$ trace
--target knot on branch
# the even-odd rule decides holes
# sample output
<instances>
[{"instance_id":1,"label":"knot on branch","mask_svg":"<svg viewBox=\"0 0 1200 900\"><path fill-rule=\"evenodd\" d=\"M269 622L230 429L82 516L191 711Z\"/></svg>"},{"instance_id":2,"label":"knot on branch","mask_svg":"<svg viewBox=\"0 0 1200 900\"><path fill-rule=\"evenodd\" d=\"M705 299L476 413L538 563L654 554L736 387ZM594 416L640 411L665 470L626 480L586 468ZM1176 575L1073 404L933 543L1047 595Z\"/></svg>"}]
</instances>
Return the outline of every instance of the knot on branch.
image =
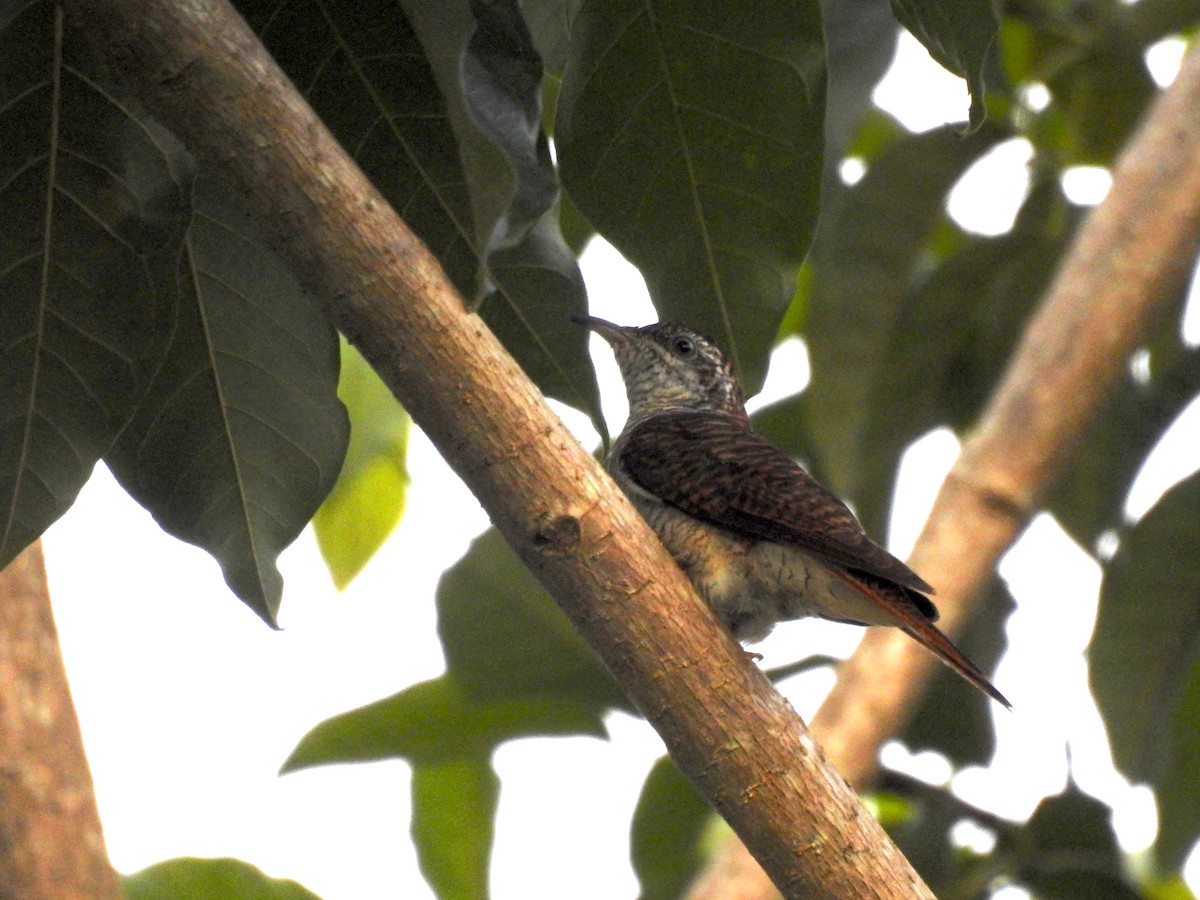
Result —
<instances>
[{"instance_id":1,"label":"knot on branch","mask_svg":"<svg viewBox=\"0 0 1200 900\"><path fill-rule=\"evenodd\" d=\"M542 554L555 555L563 555L574 551L581 541L581 526L578 517L568 514L561 514L553 516L543 516L532 536L531 543L535 550Z\"/></svg>"},{"instance_id":2,"label":"knot on branch","mask_svg":"<svg viewBox=\"0 0 1200 900\"><path fill-rule=\"evenodd\" d=\"M1020 528L1028 523L1038 511L1038 504L1030 498L1018 496L1015 492L1000 487L984 478L978 477L965 471L952 471L946 477L946 485L956 487L981 507L988 515L1011 520Z\"/></svg>"}]
</instances>

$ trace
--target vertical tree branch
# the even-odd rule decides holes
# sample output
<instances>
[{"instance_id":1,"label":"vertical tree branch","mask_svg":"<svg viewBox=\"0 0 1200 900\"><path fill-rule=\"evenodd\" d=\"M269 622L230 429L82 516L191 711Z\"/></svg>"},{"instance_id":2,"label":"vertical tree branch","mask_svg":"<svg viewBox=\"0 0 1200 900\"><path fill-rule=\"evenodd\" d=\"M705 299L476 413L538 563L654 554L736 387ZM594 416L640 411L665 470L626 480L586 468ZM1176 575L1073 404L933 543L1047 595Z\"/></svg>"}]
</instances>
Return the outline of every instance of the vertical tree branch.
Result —
<instances>
[{"instance_id":1,"label":"vertical tree branch","mask_svg":"<svg viewBox=\"0 0 1200 900\"><path fill-rule=\"evenodd\" d=\"M1133 352L1145 343L1149 331L1175 306L1200 253L1200 48L1192 49L1173 84L1160 95L1116 165L1110 194L1088 215L1037 313L1032 317L1002 381L943 485L910 561L936 589L944 627L953 634L967 617L1002 554L1013 544L1071 462L1085 434L1115 392ZM890 640L877 629L842 667L837 684L816 715L812 726L842 773L857 784L874 776L880 743L898 730L933 668L932 661L910 642ZM879 678L880 670L897 677Z\"/></svg>"},{"instance_id":2,"label":"vertical tree branch","mask_svg":"<svg viewBox=\"0 0 1200 900\"><path fill-rule=\"evenodd\" d=\"M936 588L941 626L952 635L966 620L1002 554L1013 544L1069 465L1086 432L1115 391L1131 355L1176 303L1200 252L1200 46L1189 52L1174 83L1160 95L1115 167L1109 196L1088 215L1036 315L1031 319L1006 374L942 488L909 561ZM891 629L872 629L840 670L836 684L812 721L813 732L833 763L853 784L866 784L876 775L880 744L901 729L936 662L907 637ZM745 877L734 892L722 893L714 880L702 879L695 898L770 896L769 884L761 876L755 893L745 893ZM732 845L721 852L744 858L744 851Z\"/></svg>"},{"instance_id":3,"label":"vertical tree branch","mask_svg":"<svg viewBox=\"0 0 1200 900\"><path fill-rule=\"evenodd\" d=\"M434 258L393 212L308 107L231 6L223 0L68 0L67 9L120 76L198 156L214 165L239 194L252 200L257 221L343 333L355 343L489 512L494 522L594 647L632 699L660 733L678 764L737 831L784 892L795 897L874 898L932 896L842 778L827 767L800 720L711 615L662 546L617 488L546 406L543 399L478 317L466 310Z\"/></svg>"},{"instance_id":4,"label":"vertical tree branch","mask_svg":"<svg viewBox=\"0 0 1200 900\"><path fill-rule=\"evenodd\" d=\"M90 774L62 660L49 597L41 543L36 541L0 573L0 897L24 900L97 900L122 896L118 878L108 862Z\"/></svg>"}]
</instances>

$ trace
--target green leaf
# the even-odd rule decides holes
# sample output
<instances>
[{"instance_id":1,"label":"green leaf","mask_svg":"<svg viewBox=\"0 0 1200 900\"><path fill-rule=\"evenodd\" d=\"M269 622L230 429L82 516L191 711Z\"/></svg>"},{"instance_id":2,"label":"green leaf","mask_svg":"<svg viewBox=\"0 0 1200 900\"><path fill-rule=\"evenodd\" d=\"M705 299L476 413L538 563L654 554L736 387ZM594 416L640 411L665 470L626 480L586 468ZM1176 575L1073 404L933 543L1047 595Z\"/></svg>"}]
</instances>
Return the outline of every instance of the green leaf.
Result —
<instances>
[{"instance_id":1,"label":"green leaf","mask_svg":"<svg viewBox=\"0 0 1200 900\"><path fill-rule=\"evenodd\" d=\"M1196 896L1182 876L1177 875L1169 878L1157 879L1141 885L1141 891L1146 900L1195 900Z\"/></svg>"},{"instance_id":2,"label":"green leaf","mask_svg":"<svg viewBox=\"0 0 1200 900\"><path fill-rule=\"evenodd\" d=\"M337 394L347 408L352 428L344 466L333 489L312 518L318 546L339 590L345 587L369 561L397 525L403 513L410 480L406 465L410 418L358 351L343 339L341 343L341 371Z\"/></svg>"},{"instance_id":3,"label":"green leaf","mask_svg":"<svg viewBox=\"0 0 1200 900\"><path fill-rule=\"evenodd\" d=\"M566 245L551 212L527 232L516 247L495 249L488 257L489 272L499 287L482 300L479 314L531 377L547 394L587 412L598 432L607 439L607 429L600 412L598 387L587 345L587 332L570 318L587 313L586 293L575 255Z\"/></svg>"},{"instance_id":4,"label":"green leaf","mask_svg":"<svg viewBox=\"0 0 1200 900\"><path fill-rule=\"evenodd\" d=\"M566 64L569 52L571 22L582 0L524 0L521 5L531 32L548 71L557 76L561 74Z\"/></svg>"},{"instance_id":5,"label":"green leaf","mask_svg":"<svg viewBox=\"0 0 1200 900\"><path fill-rule=\"evenodd\" d=\"M1180 873L1189 853L1200 837L1200 814L1194 800L1200 790L1200 661L1194 661L1169 721L1165 747L1166 757L1161 777L1154 783L1159 813L1159 833L1153 850L1160 871L1173 874Z\"/></svg>"},{"instance_id":6,"label":"green leaf","mask_svg":"<svg viewBox=\"0 0 1200 900\"><path fill-rule=\"evenodd\" d=\"M498 744L513 737L536 735L577 734L605 736L604 724L592 710L559 698L524 698L512 700L476 701L449 675L419 684L389 697L325 720L306 734L282 766L282 773L321 765L403 758L417 765L435 765L488 753Z\"/></svg>"},{"instance_id":7,"label":"green leaf","mask_svg":"<svg viewBox=\"0 0 1200 900\"><path fill-rule=\"evenodd\" d=\"M1143 900L1143 895L1120 878L1112 875L1066 868L1053 871L1036 871L1021 880L1035 891L1035 896L1041 900L1078 900L1083 897L1092 900Z\"/></svg>"},{"instance_id":8,"label":"green leaf","mask_svg":"<svg viewBox=\"0 0 1200 900\"><path fill-rule=\"evenodd\" d=\"M526 365L528 374L548 392L588 412L604 438L608 438L599 406L599 392L587 347L588 333L570 320L587 312L586 288L574 253L567 246L557 224L558 181L542 129L542 63L516 0L501 0L471 5L478 23L463 55L460 70L463 95L475 125L502 151L515 176L515 193L487 240L487 269L496 286L480 303L479 311L508 349Z\"/></svg>"},{"instance_id":9,"label":"green leaf","mask_svg":"<svg viewBox=\"0 0 1200 900\"><path fill-rule=\"evenodd\" d=\"M474 237L472 243L476 250L477 264L482 271L482 252L496 224L510 207L516 190L515 175L503 152L476 125L470 113L462 79L462 59L478 25L469 2L430 3L425 0L399 0L401 5L424 50L424 62L436 81L456 142L474 218ZM477 284L472 293L464 295L473 306L482 296L481 284Z\"/></svg>"},{"instance_id":10,"label":"green leaf","mask_svg":"<svg viewBox=\"0 0 1200 900\"><path fill-rule=\"evenodd\" d=\"M444 574L438 587L439 632L446 655L448 670L473 698L561 697L581 704L598 715L612 708L630 709L629 704L596 655L496 530L491 528L474 542L463 558Z\"/></svg>"},{"instance_id":11,"label":"green leaf","mask_svg":"<svg viewBox=\"0 0 1200 900\"><path fill-rule=\"evenodd\" d=\"M294 881L270 878L257 868L240 860L228 858L209 859L195 858L179 858L161 862L122 878L122 886L126 900L181 900L185 898L236 898L240 900L319 900L318 896Z\"/></svg>"},{"instance_id":12,"label":"green leaf","mask_svg":"<svg viewBox=\"0 0 1200 900\"><path fill-rule=\"evenodd\" d=\"M1062 164L1110 165L1132 134L1157 89L1145 63L1145 50L1126 10L1115 4L1091 4L1085 8L1068 5L1046 9L1042 14L1054 17L1035 32L1032 44L1033 69L1031 79L1044 81L1054 98L1039 124L1043 144L1056 150Z\"/></svg>"},{"instance_id":13,"label":"green leaf","mask_svg":"<svg viewBox=\"0 0 1200 900\"><path fill-rule=\"evenodd\" d=\"M304 0L237 0L237 8L309 103L401 217L438 257L447 274L469 302L476 296L479 262L475 247L471 204L457 143L444 101L422 47L400 3L390 0L327 0L321 4Z\"/></svg>"},{"instance_id":14,"label":"green leaf","mask_svg":"<svg viewBox=\"0 0 1200 900\"><path fill-rule=\"evenodd\" d=\"M479 89L479 77L464 85L459 61L477 24L465 9L451 4L409 4L409 9L396 0L337 1L321 4L292 0L281 4L267 0L238 0L239 9L310 104L392 206L438 258L470 307L476 307L526 372L549 395L587 411L599 422L597 389L583 331L569 321L585 307L577 266L551 221L534 228L538 216L522 206L538 191L513 180L512 163L470 119L463 92ZM498 289L492 292L483 278L485 247L505 253L495 261L490 274ZM495 111L514 136L526 126L512 120L513 105ZM505 73L515 60L501 56L491 58ZM481 102L496 103L501 95L494 85ZM521 173L531 173L524 157ZM427 52L417 32L429 43Z\"/></svg>"},{"instance_id":15,"label":"green leaf","mask_svg":"<svg viewBox=\"0 0 1200 900\"><path fill-rule=\"evenodd\" d=\"M275 558L302 530L334 484L343 459L348 433L346 413L336 396L338 361L336 335L311 297L303 292L223 186L210 176L196 181L193 218L180 267L179 319L165 361L133 419L105 459L118 481L170 534L208 550L218 559L230 589L269 624L274 625L283 586Z\"/></svg>"},{"instance_id":16,"label":"green leaf","mask_svg":"<svg viewBox=\"0 0 1200 900\"><path fill-rule=\"evenodd\" d=\"M1072 783L1063 793L1043 799L1027 823L1023 837L1032 845L1033 851L1052 867L1060 865L1063 858L1069 856L1073 868L1116 876L1120 874L1122 867L1121 853L1112 825L1112 810L1106 804L1082 792Z\"/></svg>"},{"instance_id":17,"label":"green leaf","mask_svg":"<svg viewBox=\"0 0 1200 900\"><path fill-rule=\"evenodd\" d=\"M731 355L750 394L762 381L770 348L795 287L797 272L816 224L823 147L825 63L819 4L814 0L750 5L733 2L698 4L677 0L585 0L572 25L571 51L558 100L555 136L564 187L586 218L643 272L656 308L664 319L682 319L716 338Z\"/></svg>"},{"instance_id":18,"label":"green leaf","mask_svg":"<svg viewBox=\"0 0 1200 900\"><path fill-rule=\"evenodd\" d=\"M990 0L891 0L891 7L897 18L926 48L932 57L950 72L966 79L971 97L969 116L970 128L973 132L982 125L986 115L984 102L986 90L985 77L987 58L998 35L998 21Z\"/></svg>"},{"instance_id":19,"label":"green leaf","mask_svg":"<svg viewBox=\"0 0 1200 900\"><path fill-rule=\"evenodd\" d=\"M850 142L859 130L865 115L873 109L871 94L892 63L899 35L894 18L883 4L853 0L825 0L821 3L828 60L828 78L826 112L826 180L825 191L829 190L831 180L838 178L836 171Z\"/></svg>"},{"instance_id":20,"label":"green leaf","mask_svg":"<svg viewBox=\"0 0 1200 900\"><path fill-rule=\"evenodd\" d=\"M63 15L53 2L10 4L0 42L0 298L0 567L5 565L69 508L98 459L109 449L146 390L174 325L174 295L160 275L176 250L186 228L189 165L178 143L110 86L94 68L80 36L64 25Z\"/></svg>"},{"instance_id":21,"label":"green leaf","mask_svg":"<svg viewBox=\"0 0 1200 900\"><path fill-rule=\"evenodd\" d=\"M1152 350L1148 384L1127 373L1089 429L1072 464L1051 498L1050 510L1079 544L1090 548L1105 531L1124 528L1124 505L1131 483L1156 442L1188 403L1200 393L1200 351L1184 348L1178 339L1177 320L1170 320L1173 346Z\"/></svg>"},{"instance_id":22,"label":"green leaf","mask_svg":"<svg viewBox=\"0 0 1200 900\"><path fill-rule=\"evenodd\" d=\"M1200 509L1200 475L1194 475L1172 488L1122 539L1119 549L1105 570L1096 629L1088 655L1091 684L1108 731L1114 759L1121 771L1133 780L1148 782L1155 789L1160 805L1162 837L1155 851L1165 872L1174 872L1200 830L1200 809L1191 799L1200 787L1200 636L1200 573L1194 563L1200 554L1200 533L1195 526Z\"/></svg>"},{"instance_id":23,"label":"green leaf","mask_svg":"<svg viewBox=\"0 0 1200 900\"><path fill-rule=\"evenodd\" d=\"M631 831L631 858L641 889L640 900L672 900L682 895L708 856L702 841L715 817L714 811L668 757L662 757L653 766L645 782L634 813Z\"/></svg>"},{"instance_id":24,"label":"green leaf","mask_svg":"<svg viewBox=\"0 0 1200 900\"><path fill-rule=\"evenodd\" d=\"M1125 879L1121 852L1112 825L1112 811L1108 806L1070 784L1064 793L1042 800L1020 835L1017 880L1035 890L1038 897L1071 900L1083 897L1101 900L1136 900L1142 895Z\"/></svg>"},{"instance_id":25,"label":"green leaf","mask_svg":"<svg viewBox=\"0 0 1200 900\"><path fill-rule=\"evenodd\" d=\"M416 766L412 779L413 811L412 832L421 869L440 900L487 900L489 866L500 783L485 755L464 757L442 763Z\"/></svg>"},{"instance_id":26,"label":"green leaf","mask_svg":"<svg viewBox=\"0 0 1200 900\"><path fill-rule=\"evenodd\" d=\"M806 331L814 376L805 394L806 426L822 457L818 467L829 479L829 486L841 495L856 498L870 448L864 442L873 392L894 376L883 364L936 226L945 219L945 196L964 171L1002 137L998 131L987 127L965 138L948 126L897 141L872 161L864 178L840 196L836 205L826 210L812 255L812 280Z\"/></svg>"}]
</instances>

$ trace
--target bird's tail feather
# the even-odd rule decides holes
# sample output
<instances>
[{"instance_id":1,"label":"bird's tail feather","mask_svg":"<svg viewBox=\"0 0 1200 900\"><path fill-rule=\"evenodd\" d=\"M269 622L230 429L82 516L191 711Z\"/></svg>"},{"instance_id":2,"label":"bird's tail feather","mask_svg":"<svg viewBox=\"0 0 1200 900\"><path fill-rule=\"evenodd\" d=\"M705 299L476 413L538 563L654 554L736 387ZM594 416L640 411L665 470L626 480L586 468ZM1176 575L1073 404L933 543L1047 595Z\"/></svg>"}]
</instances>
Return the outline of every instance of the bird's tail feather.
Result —
<instances>
[{"instance_id":1,"label":"bird's tail feather","mask_svg":"<svg viewBox=\"0 0 1200 900\"><path fill-rule=\"evenodd\" d=\"M914 590L866 572L829 567L831 573L854 588L873 604L866 615L858 616L865 624L892 625L900 628L925 647L969 683L1010 710L1013 706L994 686L978 667L967 658L934 623L937 617L937 610L928 598Z\"/></svg>"},{"instance_id":2,"label":"bird's tail feather","mask_svg":"<svg viewBox=\"0 0 1200 900\"><path fill-rule=\"evenodd\" d=\"M941 660L965 680L1011 711L1012 705L1007 699L990 681L984 673L961 652L935 625L926 621L910 620L901 627L911 636Z\"/></svg>"}]
</instances>

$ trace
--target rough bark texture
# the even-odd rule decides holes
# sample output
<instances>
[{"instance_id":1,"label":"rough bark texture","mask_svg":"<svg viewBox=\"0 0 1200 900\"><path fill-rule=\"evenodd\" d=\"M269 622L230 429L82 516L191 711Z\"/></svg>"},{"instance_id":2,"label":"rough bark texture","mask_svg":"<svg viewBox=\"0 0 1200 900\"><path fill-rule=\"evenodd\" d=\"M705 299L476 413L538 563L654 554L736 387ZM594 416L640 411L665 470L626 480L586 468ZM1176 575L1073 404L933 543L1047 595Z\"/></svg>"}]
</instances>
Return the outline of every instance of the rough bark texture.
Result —
<instances>
[{"instance_id":1,"label":"rough bark texture","mask_svg":"<svg viewBox=\"0 0 1200 900\"><path fill-rule=\"evenodd\" d=\"M118 876L109 865L82 741L62 661L49 598L41 545L36 541L0 573L0 898L16 900L93 900L121 897Z\"/></svg>"},{"instance_id":2,"label":"rough bark texture","mask_svg":"<svg viewBox=\"0 0 1200 900\"><path fill-rule=\"evenodd\" d=\"M337 325L364 354L490 513L494 522L584 634L665 741L678 763L741 836L786 895L805 898L929 897L929 891L839 775L828 767L800 720L709 613L652 533L587 452L580 447L478 317L466 311L436 262L348 158L225 1L71 1L68 11L119 75L198 156L213 164L241 195L251 199L259 223Z\"/></svg>"},{"instance_id":3,"label":"rough bark texture","mask_svg":"<svg viewBox=\"0 0 1200 900\"><path fill-rule=\"evenodd\" d=\"M1200 50L1189 53L1175 82L1161 95L1118 162L1109 196L1088 216L1036 316L1031 321L1002 382L942 488L909 563L938 589L939 625L951 635L963 624L1002 554L1013 544L1068 466L1082 438L1115 389L1131 355L1144 341L1148 330L1174 307L1200 252ZM877 772L879 746L902 727L936 662L907 637L891 629L872 629L840 669L837 682L812 722L813 733L833 764L855 785L868 783ZM744 858L744 850L730 845L731 861L719 860L691 896L709 899L747 897L745 877L725 894L718 889L722 869Z\"/></svg>"}]
</instances>

